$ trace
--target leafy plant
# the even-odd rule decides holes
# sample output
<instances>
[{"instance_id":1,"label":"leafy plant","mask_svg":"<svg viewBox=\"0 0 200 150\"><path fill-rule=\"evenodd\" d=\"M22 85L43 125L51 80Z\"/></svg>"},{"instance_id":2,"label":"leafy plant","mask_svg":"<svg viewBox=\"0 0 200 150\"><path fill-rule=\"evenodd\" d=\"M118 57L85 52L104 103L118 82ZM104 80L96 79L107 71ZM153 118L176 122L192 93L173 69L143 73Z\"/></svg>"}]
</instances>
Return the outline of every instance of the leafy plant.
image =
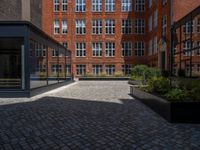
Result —
<instances>
[{"instance_id":1,"label":"leafy plant","mask_svg":"<svg viewBox=\"0 0 200 150\"><path fill-rule=\"evenodd\" d=\"M192 100L198 100L199 102L200 98L200 85L199 85L195 87L189 92L190 97L191 95Z\"/></svg>"},{"instance_id":2,"label":"leafy plant","mask_svg":"<svg viewBox=\"0 0 200 150\"><path fill-rule=\"evenodd\" d=\"M156 68L152 68L145 65L137 65L133 68L132 69L131 75L132 75L131 79L134 80L140 80L144 83L142 84L146 84L150 79L154 77L158 77L162 75L161 74L160 70Z\"/></svg>"},{"instance_id":3,"label":"leafy plant","mask_svg":"<svg viewBox=\"0 0 200 150\"><path fill-rule=\"evenodd\" d=\"M148 85L148 91L154 93L163 94L167 93L170 89L171 88L169 79L162 77L155 77L151 79L150 79L148 83L149 87Z\"/></svg>"},{"instance_id":4,"label":"leafy plant","mask_svg":"<svg viewBox=\"0 0 200 150\"><path fill-rule=\"evenodd\" d=\"M174 89L170 90L167 94L163 95L169 100L177 101L184 100L186 97L187 96L185 91L184 91L180 89Z\"/></svg>"}]
</instances>

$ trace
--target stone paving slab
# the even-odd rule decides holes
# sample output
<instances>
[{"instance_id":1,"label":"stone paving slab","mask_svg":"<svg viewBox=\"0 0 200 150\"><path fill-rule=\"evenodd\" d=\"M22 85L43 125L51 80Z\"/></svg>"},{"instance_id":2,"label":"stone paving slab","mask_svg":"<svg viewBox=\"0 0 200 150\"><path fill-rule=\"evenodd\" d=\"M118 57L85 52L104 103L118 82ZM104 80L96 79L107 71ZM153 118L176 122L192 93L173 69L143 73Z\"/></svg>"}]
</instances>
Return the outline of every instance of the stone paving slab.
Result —
<instances>
[{"instance_id":1,"label":"stone paving slab","mask_svg":"<svg viewBox=\"0 0 200 150\"><path fill-rule=\"evenodd\" d=\"M138 101L129 96L129 86L126 81L97 81L82 81L67 88L64 88L57 92L45 94L34 99L7 99L7 104L5 99L0 99L0 150L200 150L200 124L172 124L167 122L155 113Z\"/></svg>"}]
</instances>

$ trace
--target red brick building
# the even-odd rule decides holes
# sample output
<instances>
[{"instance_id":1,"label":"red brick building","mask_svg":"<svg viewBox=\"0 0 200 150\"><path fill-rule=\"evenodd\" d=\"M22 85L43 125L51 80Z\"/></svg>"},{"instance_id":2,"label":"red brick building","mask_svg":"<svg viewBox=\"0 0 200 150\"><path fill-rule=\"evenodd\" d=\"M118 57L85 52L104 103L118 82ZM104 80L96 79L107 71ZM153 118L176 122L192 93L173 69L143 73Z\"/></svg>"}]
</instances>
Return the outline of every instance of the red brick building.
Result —
<instances>
[{"instance_id":1,"label":"red brick building","mask_svg":"<svg viewBox=\"0 0 200 150\"><path fill-rule=\"evenodd\" d=\"M193 0L189 2L188 0L138 0L43 0L43 29L51 36L68 47L68 49L72 51L72 59L73 63L72 70L75 75L106 75L128 74L132 65L145 63L151 66L159 67L165 70L169 70L170 66L171 33L171 24L182 17L200 4L200 0ZM186 7L188 9L179 9ZM187 7L188 4L191 7ZM178 10L181 10L181 14Z\"/></svg>"}]
</instances>

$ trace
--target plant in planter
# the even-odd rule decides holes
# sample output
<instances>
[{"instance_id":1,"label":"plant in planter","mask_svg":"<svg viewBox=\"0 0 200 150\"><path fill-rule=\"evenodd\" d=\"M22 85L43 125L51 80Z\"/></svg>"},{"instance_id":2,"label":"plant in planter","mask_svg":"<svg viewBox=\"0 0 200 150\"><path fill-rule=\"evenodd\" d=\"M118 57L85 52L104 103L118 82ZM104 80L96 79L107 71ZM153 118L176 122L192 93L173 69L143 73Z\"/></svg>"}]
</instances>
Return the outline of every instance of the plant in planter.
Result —
<instances>
[{"instance_id":1,"label":"plant in planter","mask_svg":"<svg viewBox=\"0 0 200 150\"><path fill-rule=\"evenodd\" d=\"M123 77L123 75L124 77L123 72L118 71L120 72L115 72L114 76L117 77Z\"/></svg>"},{"instance_id":2,"label":"plant in planter","mask_svg":"<svg viewBox=\"0 0 200 150\"><path fill-rule=\"evenodd\" d=\"M132 69L131 76L132 74L131 80L141 81L143 84L147 84L147 83L151 78L156 77L160 77L161 75L161 73L159 69L155 68L151 68L145 65L137 65L133 68Z\"/></svg>"},{"instance_id":3,"label":"plant in planter","mask_svg":"<svg viewBox=\"0 0 200 150\"><path fill-rule=\"evenodd\" d=\"M154 77L156 78L151 78L153 79L149 80L148 84L149 86L147 87L149 92L154 93L160 94L164 94L168 92L169 91L171 87L170 84L170 80L166 78L162 77Z\"/></svg>"},{"instance_id":4,"label":"plant in planter","mask_svg":"<svg viewBox=\"0 0 200 150\"><path fill-rule=\"evenodd\" d=\"M164 95L168 100L176 101L180 101L186 98L186 94L185 91L184 91L180 89L174 88L176 89L171 89L168 93Z\"/></svg>"}]
</instances>

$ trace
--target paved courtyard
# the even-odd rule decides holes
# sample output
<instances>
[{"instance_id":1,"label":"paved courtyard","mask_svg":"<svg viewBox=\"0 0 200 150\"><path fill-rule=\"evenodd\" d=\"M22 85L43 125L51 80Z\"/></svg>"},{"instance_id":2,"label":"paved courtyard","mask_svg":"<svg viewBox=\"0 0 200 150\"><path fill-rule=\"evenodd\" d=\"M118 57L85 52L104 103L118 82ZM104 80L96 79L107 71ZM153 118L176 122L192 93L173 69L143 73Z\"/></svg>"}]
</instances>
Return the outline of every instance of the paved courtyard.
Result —
<instances>
[{"instance_id":1,"label":"paved courtyard","mask_svg":"<svg viewBox=\"0 0 200 150\"><path fill-rule=\"evenodd\" d=\"M0 99L0 150L74 150L200 150L200 125L196 124L171 124L167 122L155 113L138 101L129 96L129 86L126 81L115 81L111 82L103 81L82 81L60 90L45 94L32 98L4 99Z\"/></svg>"}]
</instances>

